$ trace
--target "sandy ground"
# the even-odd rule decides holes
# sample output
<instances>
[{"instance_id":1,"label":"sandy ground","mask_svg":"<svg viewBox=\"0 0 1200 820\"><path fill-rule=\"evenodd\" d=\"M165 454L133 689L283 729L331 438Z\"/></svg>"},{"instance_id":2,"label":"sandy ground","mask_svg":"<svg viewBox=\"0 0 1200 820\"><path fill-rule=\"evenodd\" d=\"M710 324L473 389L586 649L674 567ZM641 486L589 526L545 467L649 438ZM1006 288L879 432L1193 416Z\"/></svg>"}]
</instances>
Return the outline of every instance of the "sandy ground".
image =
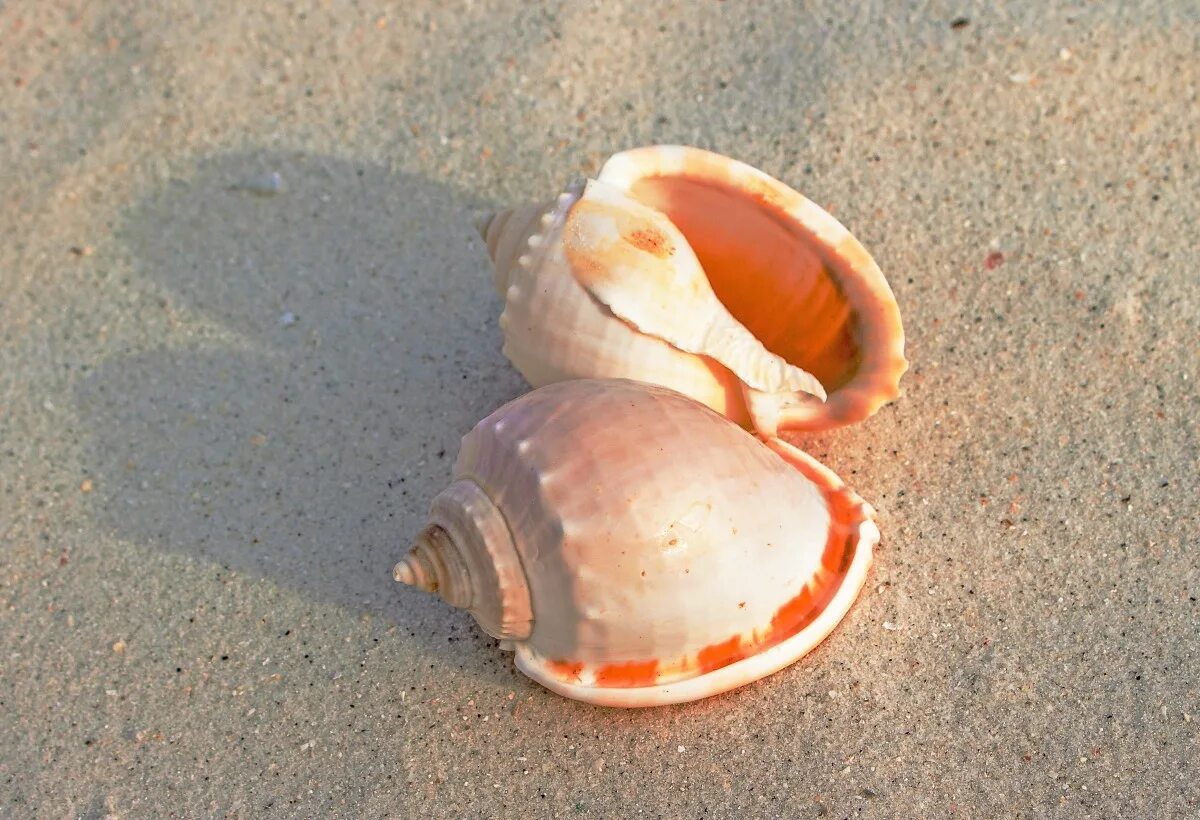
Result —
<instances>
[{"instance_id":1,"label":"sandy ground","mask_svg":"<svg viewBox=\"0 0 1200 820\"><path fill-rule=\"evenodd\" d=\"M1200 564L1197 533L1200 293L1196 268L1200 15L1194 2L1022 3L456 3L97 3L18 0L0 5L0 473L0 816L860 817L1196 817L1200 812ZM625 713L563 701L524 679L467 615L392 582L389 571L447 477L462 433L526 386L500 353L499 304L471 217L484 208L547 196L618 149L658 142L693 143L739 157L789 182L837 215L872 251L892 282L905 317L912 366L900 401L856 428L798 440L878 507L885 540L864 596L832 637L804 661L748 688L697 704Z\"/></svg>"}]
</instances>

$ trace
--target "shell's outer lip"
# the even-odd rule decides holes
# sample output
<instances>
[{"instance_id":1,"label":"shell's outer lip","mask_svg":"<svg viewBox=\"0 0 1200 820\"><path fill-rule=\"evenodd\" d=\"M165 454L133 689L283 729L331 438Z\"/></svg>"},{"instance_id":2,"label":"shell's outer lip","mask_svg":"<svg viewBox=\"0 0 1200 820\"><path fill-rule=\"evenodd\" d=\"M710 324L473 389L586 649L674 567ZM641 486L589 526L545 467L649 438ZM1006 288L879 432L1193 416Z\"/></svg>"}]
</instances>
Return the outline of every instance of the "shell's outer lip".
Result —
<instances>
[{"instance_id":1,"label":"shell's outer lip","mask_svg":"<svg viewBox=\"0 0 1200 820\"><path fill-rule=\"evenodd\" d=\"M793 636L760 652L718 669L694 677L665 684L630 688L599 687L568 682L553 674L544 659L538 657L525 645L517 645L515 662L519 670L549 690L566 697L600 706L631 708L661 706L698 700L735 689L770 675L790 665L808 653L831 633L858 595L865 583L874 545L879 541L879 530L870 520L861 523L854 556L837 592L824 611L808 626Z\"/></svg>"},{"instance_id":2,"label":"shell's outer lip","mask_svg":"<svg viewBox=\"0 0 1200 820\"><path fill-rule=\"evenodd\" d=\"M639 179L680 175L718 180L741 187L793 218L804 231L809 233L834 272L836 280L859 317L859 345L864 357L857 374L846 384L830 393L823 407L800 403L779 413L779 429L812 432L844 426L867 418L899 395L899 381L908 368L902 319L893 291L873 257L839 220L789 185L752 166L735 159L703 149L680 145L655 145L626 150L613 155L601 168L596 180L629 191Z\"/></svg>"},{"instance_id":3,"label":"shell's outer lip","mask_svg":"<svg viewBox=\"0 0 1200 820\"><path fill-rule=\"evenodd\" d=\"M624 687L592 685L583 681L595 677L580 666L576 671L579 682L564 679L560 665L541 657L525 644L516 645L515 663L520 671L544 687L562 696L599 706L627 708L653 707L694 701L730 691L770 675L792 664L808 653L830 634L852 606L865 584L874 549L880 540L880 533L873 519L874 509L855 494L829 469L798 449L778 439L770 439L765 443L827 492L841 494L844 500L858 511L857 529L849 563L837 582L837 589L817 616L793 635L753 654L713 670L662 684Z\"/></svg>"},{"instance_id":4,"label":"shell's outer lip","mask_svg":"<svg viewBox=\"0 0 1200 820\"><path fill-rule=\"evenodd\" d=\"M723 180L729 183L749 183L748 192L757 194L798 221L801 225L813 233L824 248L835 249L848 237L852 238L850 231L831 214L785 183L754 167L738 160L706 150L687 146L665 145L632 149L616 154L607 161L598 174L597 181L629 190L637 180L650 177L680 175ZM880 284L892 292L884 279Z\"/></svg>"}]
</instances>

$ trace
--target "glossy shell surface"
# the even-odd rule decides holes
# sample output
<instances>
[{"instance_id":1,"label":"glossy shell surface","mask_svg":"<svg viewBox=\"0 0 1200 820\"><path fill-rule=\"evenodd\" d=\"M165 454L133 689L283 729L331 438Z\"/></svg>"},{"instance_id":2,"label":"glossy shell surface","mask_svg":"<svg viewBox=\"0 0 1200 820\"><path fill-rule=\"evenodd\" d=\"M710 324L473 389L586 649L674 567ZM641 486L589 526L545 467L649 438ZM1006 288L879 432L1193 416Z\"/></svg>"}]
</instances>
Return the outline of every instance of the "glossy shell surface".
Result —
<instances>
[{"instance_id":1,"label":"glossy shell surface","mask_svg":"<svg viewBox=\"0 0 1200 820\"><path fill-rule=\"evenodd\" d=\"M697 699L738 687L796 661L830 632L860 592L878 535L870 508L816 461L777 438L764 443L715 412L672 390L625 380L575 380L539 389L497 410L464 437L451 487L474 484L503 518L526 583L531 625L514 643L518 668L547 688L575 699L609 706L651 706Z\"/></svg>"}]
</instances>

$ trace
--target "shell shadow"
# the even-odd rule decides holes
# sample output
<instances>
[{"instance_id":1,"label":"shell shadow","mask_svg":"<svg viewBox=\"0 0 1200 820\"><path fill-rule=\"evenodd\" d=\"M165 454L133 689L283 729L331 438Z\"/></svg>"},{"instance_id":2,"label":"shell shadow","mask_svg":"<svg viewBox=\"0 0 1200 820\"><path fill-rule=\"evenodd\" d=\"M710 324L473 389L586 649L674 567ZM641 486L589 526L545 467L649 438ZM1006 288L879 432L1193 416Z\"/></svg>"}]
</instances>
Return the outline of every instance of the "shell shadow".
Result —
<instances>
[{"instance_id":1,"label":"shell shadow","mask_svg":"<svg viewBox=\"0 0 1200 820\"><path fill-rule=\"evenodd\" d=\"M132 208L116 231L138 275L157 283L161 296L138 310L163 347L110 358L88 375L75 394L81 420L85 418L87 466L95 480L98 522L119 536L287 585L314 600L377 614L406 627L414 639L447 653L447 634L485 642L468 617L433 598L395 585L389 571L422 523L431 497L447 482L461 435L489 412L528 389L499 352L498 302L471 215L489 204L425 178L327 157L261 152L210 157L188 181L173 181ZM453 661L464 662L462 648L452 648Z\"/></svg>"}]
</instances>

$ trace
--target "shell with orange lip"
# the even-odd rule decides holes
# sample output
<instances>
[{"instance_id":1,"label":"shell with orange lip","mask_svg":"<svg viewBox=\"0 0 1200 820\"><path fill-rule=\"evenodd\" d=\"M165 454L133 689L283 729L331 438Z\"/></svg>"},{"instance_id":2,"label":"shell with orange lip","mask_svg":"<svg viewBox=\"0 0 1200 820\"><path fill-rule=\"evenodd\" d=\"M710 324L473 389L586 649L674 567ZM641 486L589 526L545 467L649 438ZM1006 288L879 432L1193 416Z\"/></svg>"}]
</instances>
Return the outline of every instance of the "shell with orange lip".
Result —
<instances>
[{"instance_id":1,"label":"shell with orange lip","mask_svg":"<svg viewBox=\"0 0 1200 820\"><path fill-rule=\"evenodd\" d=\"M672 390L627 380L572 380L538 389L500 408L464 437L451 484L433 500L429 523L394 572L398 581L431 591L473 614L483 629L515 649L517 667L540 684L567 697L607 706L650 706L694 700L730 690L777 671L804 655L832 630L858 595L879 536L871 508L815 460L776 438L764 442L708 408Z\"/></svg>"},{"instance_id":2,"label":"shell with orange lip","mask_svg":"<svg viewBox=\"0 0 1200 820\"><path fill-rule=\"evenodd\" d=\"M900 314L890 287L869 253L836 219L787 185L746 164L700 149L678 146L652 146L617 153L606 162L596 179L574 184L552 202L502 211L479 224L495 268L496 286L506 300L501 320L507 356L535 387L570 378L629 378L675 388L768 437L783 431L817 431L862 420L898 395L900 378L907 368Z\"/></svg>"}]
</instances>

